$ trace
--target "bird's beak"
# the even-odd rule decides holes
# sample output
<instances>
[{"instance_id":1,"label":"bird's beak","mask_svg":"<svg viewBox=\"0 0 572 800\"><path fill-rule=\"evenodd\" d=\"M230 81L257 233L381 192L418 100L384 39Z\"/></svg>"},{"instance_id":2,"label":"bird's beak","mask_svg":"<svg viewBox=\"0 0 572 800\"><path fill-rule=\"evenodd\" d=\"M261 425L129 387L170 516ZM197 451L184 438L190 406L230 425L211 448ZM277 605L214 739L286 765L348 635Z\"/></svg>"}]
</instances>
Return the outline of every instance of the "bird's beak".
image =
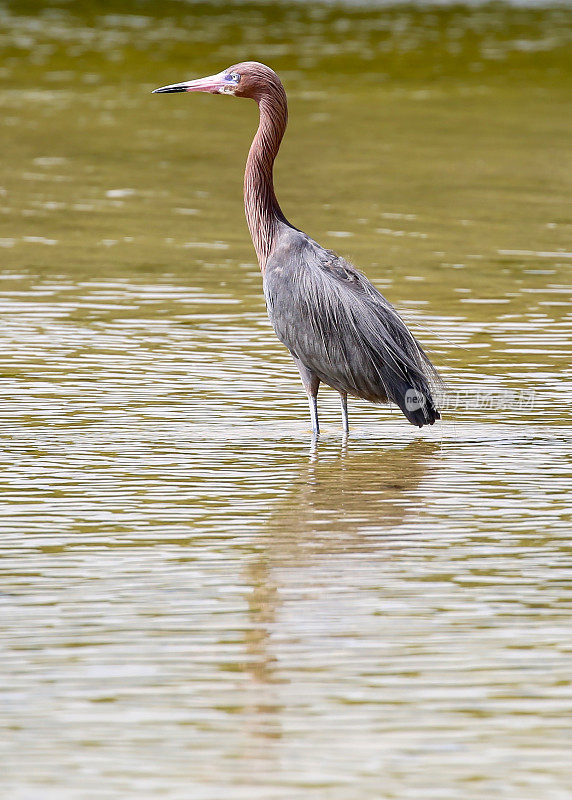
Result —
<instances>
[{"instance_id":1,"label":"bird's beak","mask_svg":"<svg viewBox=\"0 0 572 800\"><path fill-rule=\"evenodd\" d=\"M221 92L225 87L225 82L224 73L219 73L214 75L194 80L169 85L155 89L152 93L187 92L208 92L216 94Z\"/></svg>"}]
</instances>

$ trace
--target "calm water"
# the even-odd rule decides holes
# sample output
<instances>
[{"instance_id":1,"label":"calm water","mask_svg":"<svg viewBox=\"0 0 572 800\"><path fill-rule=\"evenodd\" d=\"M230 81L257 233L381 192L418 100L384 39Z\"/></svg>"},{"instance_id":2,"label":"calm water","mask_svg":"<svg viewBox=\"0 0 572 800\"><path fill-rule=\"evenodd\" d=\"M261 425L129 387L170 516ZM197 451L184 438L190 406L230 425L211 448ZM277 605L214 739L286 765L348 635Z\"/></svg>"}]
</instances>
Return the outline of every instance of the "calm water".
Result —
<instances>
[{"instance_id":1,"label":"calm water","mask_svg":"<svg viewBox=\"0 0 572 800\"><path fill-rule=\"evenodd\" d=\"M133 3L14 3L1 6L0 348L1 370L0 798L10 800L380 800L539 800L571 798L570 581L572 332L571 12L569 8L357 8L275 5L200 5ZM213 72L245 58L265 60L281 72L291 100L291 123L277 167L278 193L291 220L362 267L403 313L442 371L449 387L443 423L418 432L395 410L351 402L351 438L343 444L336 394L324 389L319 402L324 433L317 447L311 445L306 404L292 362L270 329L242 209L242 169L256 120L255 105L218 96L150 96L152 87Z\"/></svg>"}]
</instances>

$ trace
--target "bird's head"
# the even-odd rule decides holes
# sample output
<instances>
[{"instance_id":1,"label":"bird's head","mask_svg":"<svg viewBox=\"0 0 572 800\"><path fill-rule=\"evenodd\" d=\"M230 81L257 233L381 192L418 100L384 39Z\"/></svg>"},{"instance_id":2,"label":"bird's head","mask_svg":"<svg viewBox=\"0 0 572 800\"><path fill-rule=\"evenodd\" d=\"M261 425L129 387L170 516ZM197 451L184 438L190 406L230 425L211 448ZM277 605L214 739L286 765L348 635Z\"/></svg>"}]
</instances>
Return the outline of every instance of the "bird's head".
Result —
<instances>
[{"instance_id":1,"label":"bird's head","mask_svg":"<svg viewBox=\"0 0 572 800\"><path fill-rule=\"evenodd\" d=\"M238 63L214 75L197 79L169 85L155 89L153 93L186 92L206 92L216 94L227 94L254 99L258 102L264 93L276 89L282 89L282 84L274 71L262 63L250 61Z\"/></svg>"}]
</instances>

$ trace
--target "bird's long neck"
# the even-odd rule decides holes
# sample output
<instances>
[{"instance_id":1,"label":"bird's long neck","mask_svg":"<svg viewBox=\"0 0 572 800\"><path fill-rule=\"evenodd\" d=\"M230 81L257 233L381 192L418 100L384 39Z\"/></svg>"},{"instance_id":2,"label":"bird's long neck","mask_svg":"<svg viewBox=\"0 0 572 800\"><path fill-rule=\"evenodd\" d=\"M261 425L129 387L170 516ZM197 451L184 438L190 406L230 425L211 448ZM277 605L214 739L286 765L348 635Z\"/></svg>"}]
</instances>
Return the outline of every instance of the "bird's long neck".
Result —
<instances>
[{"instance_id":1,"label":"bird's long neck","mask_svg":"<svg viewBox=\"0 0 572 800\"><path fill-rule=\"evenodd\" d=\"M275 195L273 180L273 164L286 128L288 115L286 95L281 83L263 94L258 100L260 115L259 127L251 145L246 165L244 184L244 197L246 218L260 266L263 272L274 247L280 222L286 222Z\"/></svg>"}]
</instances>

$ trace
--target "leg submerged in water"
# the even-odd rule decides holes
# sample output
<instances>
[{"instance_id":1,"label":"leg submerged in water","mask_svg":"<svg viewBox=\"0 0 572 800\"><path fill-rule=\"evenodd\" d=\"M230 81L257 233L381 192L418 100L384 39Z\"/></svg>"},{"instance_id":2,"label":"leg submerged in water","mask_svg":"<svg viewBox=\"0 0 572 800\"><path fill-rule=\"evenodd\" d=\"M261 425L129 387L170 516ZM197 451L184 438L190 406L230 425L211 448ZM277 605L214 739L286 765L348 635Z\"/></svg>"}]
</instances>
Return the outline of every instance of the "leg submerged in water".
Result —
<instances>
[{"instance_id":1,"label":"leg submerged in water","mask_svg":"<svg viewBox=\"0 0 572 800\"><path fill-rule=\"evenodd\" d=\"M317 396L312 396L308 396L311 420L312 430L313 436L318 436L320 432L319 426L317 404Z\"/></svg>"},{"instance_id":2,"label":"leg submerged in water","mask_svg":"<svg viewBox=\"0 0 572 800\"><path fill-rule=\"evenodd\" d=\"M341 392L340 393L343 431L346 436L349 432L349 421L348 414L347 397L347 393Z\"/></svg>"},{"instance_id":3,"label":"leg submerged in water","mask_svg":"<svg viewBox=\"0 0 572 800\"><path fill-rule=\"evenodd\" d=\"M299 371L304 388L308 396L312 430L314 436L319 436L319 427L317 403L317 397L320 381L299 359L294 358L295 363Z\"/></svg>"}]
</instances>

